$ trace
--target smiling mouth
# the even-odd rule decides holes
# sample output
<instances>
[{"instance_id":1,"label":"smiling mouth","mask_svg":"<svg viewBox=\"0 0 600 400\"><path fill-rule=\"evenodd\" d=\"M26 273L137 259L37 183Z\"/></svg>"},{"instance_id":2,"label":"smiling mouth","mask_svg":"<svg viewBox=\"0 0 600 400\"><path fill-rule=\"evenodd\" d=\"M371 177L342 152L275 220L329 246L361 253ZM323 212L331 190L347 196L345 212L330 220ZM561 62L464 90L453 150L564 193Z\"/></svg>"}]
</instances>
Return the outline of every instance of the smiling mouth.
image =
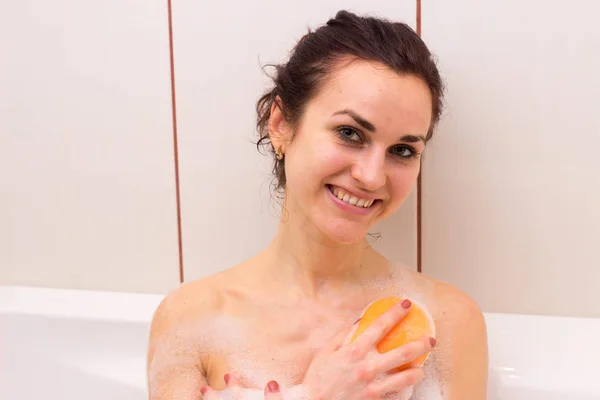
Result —
<instances>
[{"instance_id":1,"label":"smiling mouth","mask_svg":"<svg viewBox=\"0 0 600 400\"><path fill-rule=\"evenodd\" d=\"M368 200L359 198L348 193L342 189L331 185L327 185L330 192L340 200L345 202L356 207L363 208L370 208L376 203L380 201L379 199L374 199Z\"/></svg>"}]
</instances>

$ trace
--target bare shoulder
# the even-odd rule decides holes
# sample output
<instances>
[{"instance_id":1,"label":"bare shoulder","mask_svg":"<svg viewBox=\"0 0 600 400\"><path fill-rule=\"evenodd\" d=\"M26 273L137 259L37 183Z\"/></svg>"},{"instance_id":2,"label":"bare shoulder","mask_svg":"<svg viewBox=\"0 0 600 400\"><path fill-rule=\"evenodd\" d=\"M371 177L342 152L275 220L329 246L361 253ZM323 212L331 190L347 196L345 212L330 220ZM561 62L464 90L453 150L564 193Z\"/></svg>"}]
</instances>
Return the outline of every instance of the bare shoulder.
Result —
<instances>
[{"instance_id":1,"label":"bare shoulder","mask_svg":"<svg viewBox=\"0 0 600 400\"><path fill-rule=\"evenodd\" d=\"M161 301L153 316L151 327L151 336L160 334L179 324L184 323L191 318L197 318L219 306L219 292L211 283L215 279L208 278L184 284L171 292Z\"/></svg>"},{"instance_id":2,"label":"bare shoulder","mask_svg":"<svg viewBox=\"0 0 600 400\"><path fill-rule=\"evenodd\" d=\"M158 347L168 341L172 342L176 336L180 340L185 340L186 335L197 333L197 330L188 329L188 327L201 325L203 321L218 313L222 307L223 300L221 294L219 276L212 276L203 279L184 284L167 295L161 302L154 313L150 328L147 358L148 366L152 364Z\"/></svg>"},{"instance_id":3,"label":"bare shoulder","mask_svg":"<svg viewBox=\"0 0 600 400\"><path fill-rule=\"evenodd\" d=\"M165 297L155 311L150 328L147 356L147 372L149 397L153 400L188 400L197 399L202 386L207 385L206 368L211 352L211 343L205 339L211 336L211 330L215 328L211 318L222 313L223 301L221 286L223 281L220 274L185 284L174 290Z\"/></svg>"},{"instance_id":4,"label":"bare shoulder","mask_svg":"<svg viewBox=\"0 0 600 400\"><path fill-rule=\"evenodd\" d=\"M484 323L483 315L477 303L465 292L454 286L421 273L405 268L402 272L405 277L404 282L410 282L411 287L407 291L416 293L427 306L435 320L445 324L460 325L468 321L479 323Z\"/></svg>"},{"instance_id":5,"label":"bare shoulder","mask_svg":"<svg viewBox=\"0 0 600 400\"><path fill-rule=\"evenodd\" d=\"M482 400L486 398L488 372L488 361L487 330L484 316L478 304L465 292L447 283L422 275L421 279L430 287L432 312L436 326L438 345L435 351L440 377L446 387L447 398L451 400L468 398L475 400Z\"/></svg>"},{"instance_id":6,"label":"bare shoulder","mask_svg":"<svg viewBox=\"0 0 600 400\"><path fill-rule=\"evenodd\" d=\"M440 312L438 318L443 319L449 326L456 327L460 326L465 327L465 324L470 327L478 329L485 329L485 323L483 314L478 304L465 292L447 283L435 280L434 283L434 296L437 308Z\"/></svg>"}]
</instances>

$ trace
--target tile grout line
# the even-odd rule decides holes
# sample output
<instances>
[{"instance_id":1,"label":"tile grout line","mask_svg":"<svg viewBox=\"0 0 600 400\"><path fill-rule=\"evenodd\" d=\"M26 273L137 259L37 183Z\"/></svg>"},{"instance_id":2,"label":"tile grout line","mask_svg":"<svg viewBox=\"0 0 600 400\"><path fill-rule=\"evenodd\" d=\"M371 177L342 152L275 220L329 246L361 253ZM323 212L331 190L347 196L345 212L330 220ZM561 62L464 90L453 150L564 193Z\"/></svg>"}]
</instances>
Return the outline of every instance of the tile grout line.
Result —
<instances>
[{"instance_id":1,"label":"tile grout line","mask_svg":"<svg viewBox=\"0 0 600 400\"><path fill-rule=\"evenodd\" d=\"M176 198L177 228L178 238L179 267L179 279L180 283L184 283L183 253L182 238L181 203L180 198L179 164L178 143L178 133L177 128L176 105L175 78L173 40L172 11L171 0L167 0L168 25L169 39L170 76L171 84L172 115L173 129L174 161Z\"/></svg>"},{"instance_id":2,"label":"tile grout line","mask_svg":"<svg viewBox=\"0 0 600 400\"><path fill-rule=\"evenodd\" d=\"M422 271L422 179L423 165L421 160L421 166L419 174L417 178L417 270L420 274ZM416 0L416 32L421 38L421 0Z\"/></svg>"}]
</instances>

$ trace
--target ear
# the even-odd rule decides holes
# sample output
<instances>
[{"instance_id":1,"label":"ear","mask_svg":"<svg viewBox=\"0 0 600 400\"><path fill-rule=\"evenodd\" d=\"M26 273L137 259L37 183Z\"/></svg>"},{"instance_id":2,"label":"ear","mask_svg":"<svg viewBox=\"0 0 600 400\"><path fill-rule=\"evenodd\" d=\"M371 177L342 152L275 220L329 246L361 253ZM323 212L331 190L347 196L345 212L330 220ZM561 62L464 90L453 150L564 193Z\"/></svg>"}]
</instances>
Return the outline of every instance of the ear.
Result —
<instances>
[{"instance_id":1,"label":"ear","mask_svg":"<svg viewBox=\"0 0 600 400\"><path fill-rule=\"evenodd\" d=\"M272 144L275 149L281 148L281 152L285 153L286 147L291 141L292 137L292 130L290 124L285 119L280 107L281 103L281 99L278 95L272 103L268 126L269 132L269 137Z\"/></svg>"}]
</instances>

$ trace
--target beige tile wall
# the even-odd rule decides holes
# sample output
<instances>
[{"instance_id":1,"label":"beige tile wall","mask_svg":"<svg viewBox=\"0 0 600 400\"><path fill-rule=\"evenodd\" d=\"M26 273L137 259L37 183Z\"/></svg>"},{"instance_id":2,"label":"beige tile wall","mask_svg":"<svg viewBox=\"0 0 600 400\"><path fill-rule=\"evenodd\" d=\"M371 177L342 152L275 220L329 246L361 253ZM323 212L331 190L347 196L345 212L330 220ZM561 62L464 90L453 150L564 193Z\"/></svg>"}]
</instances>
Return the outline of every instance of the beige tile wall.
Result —
<instances>
[{"instance_id":1,"label":"beige tile wall","mask_svg":"<svg viewBox=\"0 0 600 400\"><path fill-rule=\"evenodd\" d=\"M600 4L593 0L575 2L427 0L422 7L423 37L437 55L448 86L448 109L436 137L427 152L423 169L422 271L456 285L472 295L488 311L600 317L600 299L595 289L600 281L600 213L599 162L594 153L600 142L600 123L595 111L599 96L600 31L594 23ZM85 6L69 0L49 5L41 1L13 2L7 12L0 12L0 45L6 50L0 74L0 219L0 283L163 293L179 284L167 11L167 2L126 3L111 1ZM278 209L269 196L269 161L254 149L254 105L266 82L259 64L281 61L306 28L325 21L341 8L384 15L416 25L415 1L338 2L230 2L213 4L183 0L174 3L173 18L185 275L187 282L216 272L248 258L267 244L276 229ZM417 237L416 196L412 195L399 213L373 230L383 235L375 245L389 257L416 267Z\"/></svg>"},{"instance_id":2,"label":"beige tile wall","mask_svg":"<svg viewBox=\"0 0 600 400\"><path fill-rule=\"evenodd\" d=\"M178 284L178 260L171 107L167 10L165 1L126 2L114 0L83 2L73 0L41 1L4 2L0 7L0 48L2 52L0 81L0 283L75 288L151 292L164 292Z\"/></svg>"},{"instance_id":3,"label":"beige tile wall","mask_svg":"<svg viewBox=\"0 0 600 400\"><path fill-rule=\"evenodd\" d=\"M422 3L422 35L439 58L449 88L447 113L425 162L423 180L423 271L454 284L471 294L486 311L600 317L600 253L600 158L600 121L597 110L600 96L600 30L597 23L600 3L594 0L576 1L531 1L429 0Z\"/></svg>"}]
</instances>

